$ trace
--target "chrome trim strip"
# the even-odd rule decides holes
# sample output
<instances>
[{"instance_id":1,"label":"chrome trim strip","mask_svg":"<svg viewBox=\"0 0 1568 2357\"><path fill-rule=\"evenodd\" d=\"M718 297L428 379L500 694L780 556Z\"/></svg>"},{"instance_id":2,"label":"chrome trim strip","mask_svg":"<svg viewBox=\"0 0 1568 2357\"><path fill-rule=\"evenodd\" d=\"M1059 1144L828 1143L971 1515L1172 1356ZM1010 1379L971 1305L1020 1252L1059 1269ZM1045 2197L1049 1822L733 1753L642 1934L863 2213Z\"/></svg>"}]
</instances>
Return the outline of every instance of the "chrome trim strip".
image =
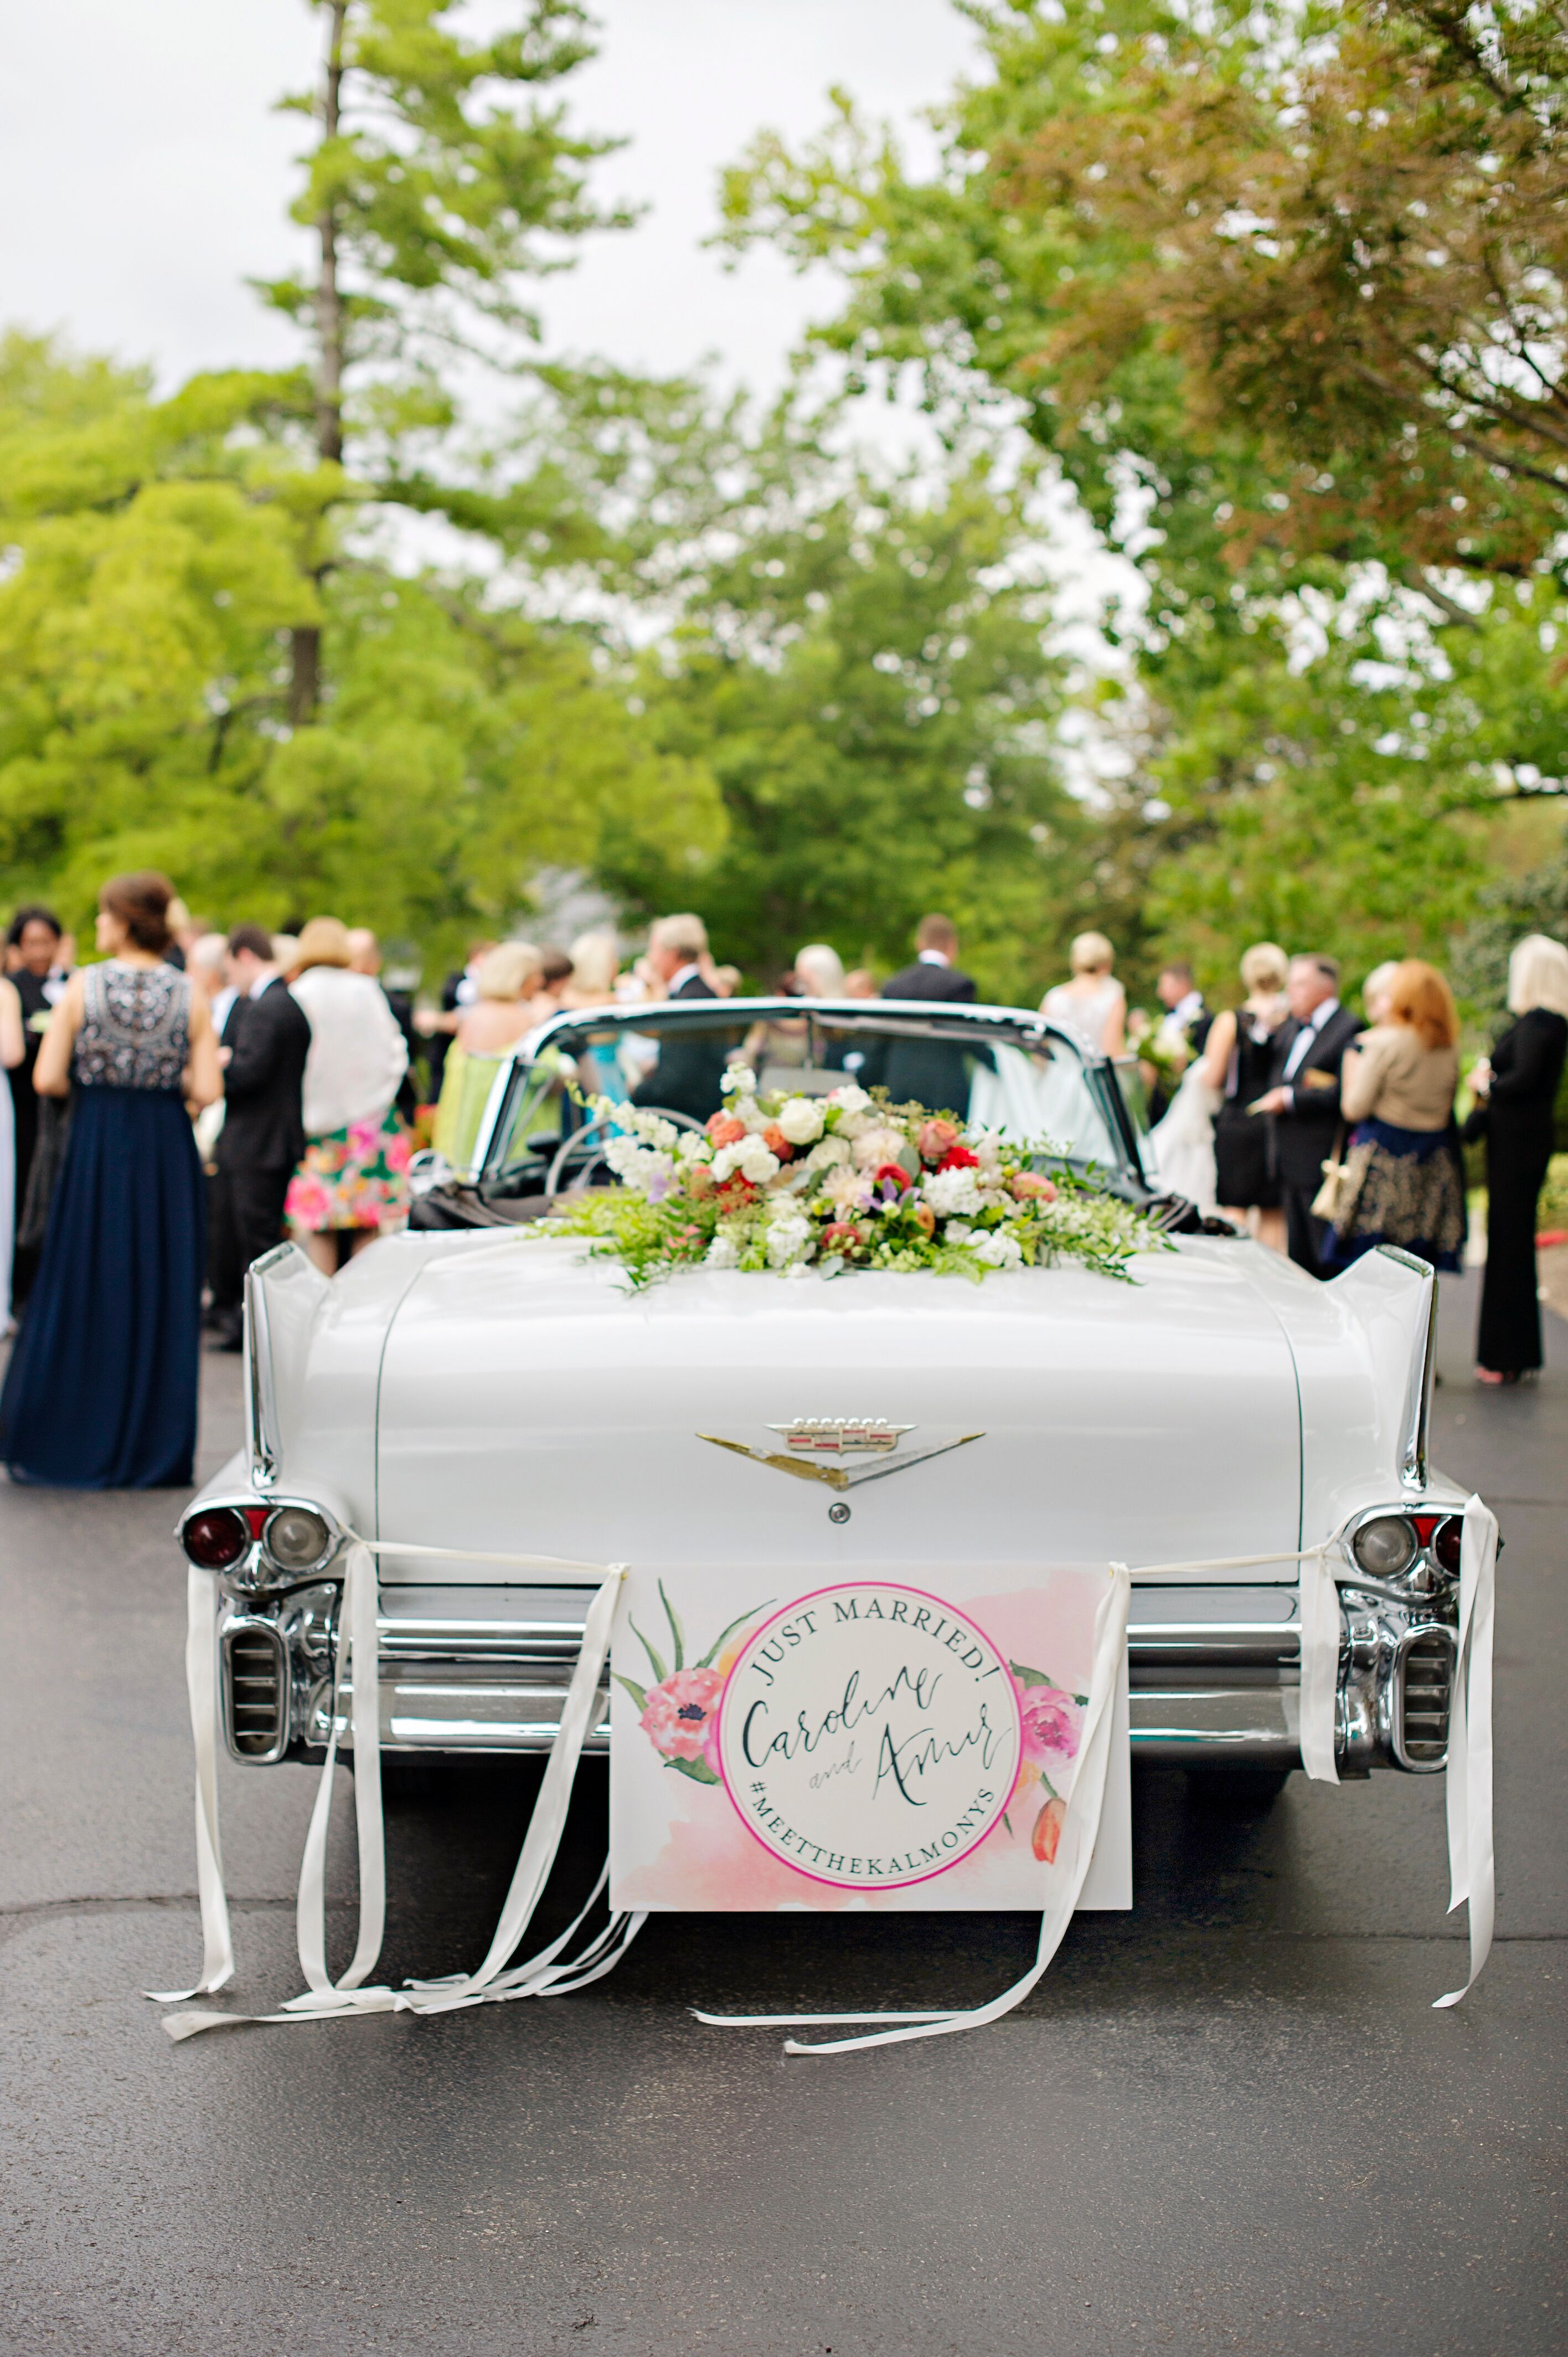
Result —
<instances>
[{"instance_id":1,"label":"chrome trim strip","mask_svg":"<svg viewBox=\"0 0 1568 2357\"><path fill-rule=\"evenodd\" d=\"M278 1426L266 1298L258 1276L295 1248L292 1244L280 1244L251 1265L244 1277L242 1317L244 1355L247 1375L245 1389L245 1432L249 1478L257 1491L267 1491L276 1479L279 1459L277 1437Z\"/></svg>"},{"instance_id":2,"label":"chrome trim strip","mask_svg":"<svg viewBox=\"0 0 1568 2357\"><path fill-rule=\"evenodd\" d=\"M1402 1489L1412 1493L1423 1490L1429 1481L1429 1428L1434 1371L1437 1307L1436 1274L1430 1264L1398 1246L1383 1243L1374 1247L1379 1253L1419 1276L1423 1282L1426 1303L1426 1330L1419 1360L1412 1360L1402 1416L1399 1476Z\"/></svg>"}]
</instances>

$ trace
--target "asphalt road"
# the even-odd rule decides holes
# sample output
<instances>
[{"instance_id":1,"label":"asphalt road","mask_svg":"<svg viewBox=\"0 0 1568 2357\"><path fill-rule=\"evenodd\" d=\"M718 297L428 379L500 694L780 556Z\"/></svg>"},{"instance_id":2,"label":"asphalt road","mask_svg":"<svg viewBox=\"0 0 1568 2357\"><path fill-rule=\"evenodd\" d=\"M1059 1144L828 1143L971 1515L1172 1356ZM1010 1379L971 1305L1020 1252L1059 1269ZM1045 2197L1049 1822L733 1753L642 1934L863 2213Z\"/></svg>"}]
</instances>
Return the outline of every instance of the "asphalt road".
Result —
<instances>
[{"instance_id":1,"label":"asphalt road","mask_svg":"<svg viewBox=\"0 0 1568 2357\"><path fill-rule=\"evenodd\" d=\"M1137 1904L1131 1916L1082 1918L1033 1999L992 2030L834 2061L783 2061L778 2033L705 2030L686 2010L975 2002L1023 1968L1031 1927L1012 1917L656 1918L616 1976L575 1998L447 2016L220 2033L173 2048L136 1990L191 1978L198 1955L182 1667L183 1572L167 1540L177 1499L0 1491L5 1841L0 2068L6 2159L0 2204L0 2346L5 2352L270 2357L528 2357L557 2351L751 2357L1090 2357L1144 2349L1525 2357L1564 2346L1563 2239L1568 1590L1560 1534L1568 1486L1568 1326L1551 1319L1553 1365L1538 1391L1482 1394L1468 1376L1472 1280L1446 1285L1438 1458L1498 1504L1506 1534L1498 1615L1498 1941L1485 1978L1462 2008L1436 2014L1430 2000L1463 1978L1462 1927L1445 1921L1441 1781L1387 1776L1336 1792L1295 1779L1263 1822L1217 1824L1175 1772L1146 1775L1134 1792ZM527 1803L527 1771L474 1770L462 1807L409 1808L393 1824L389 1973L449 1971L481 1953ZM314 1776L292 1770L227 1775L226 1846L246 2002L293 1993L292 1888ZM219 1462L238 1430L236 1365L209 1364L206 1458ZM603 1789L584 1792L559 1897L587 1872ZM341 1943L352 1921L339 1862L332 1921Z\"/></svg>"}]
</instances>

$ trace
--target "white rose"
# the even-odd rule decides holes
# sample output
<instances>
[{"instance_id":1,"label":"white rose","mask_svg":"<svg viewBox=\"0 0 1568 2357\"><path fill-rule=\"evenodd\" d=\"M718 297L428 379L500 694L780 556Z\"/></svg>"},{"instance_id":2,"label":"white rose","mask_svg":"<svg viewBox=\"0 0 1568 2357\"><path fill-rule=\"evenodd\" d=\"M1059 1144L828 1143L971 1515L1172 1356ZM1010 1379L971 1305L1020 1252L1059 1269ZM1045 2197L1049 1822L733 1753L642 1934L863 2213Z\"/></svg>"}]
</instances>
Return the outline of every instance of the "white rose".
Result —
<instances>
[{"instance_id":1,"label":"white rose","mask_svg":"<svg viewBox=\"0 0 1568 2357\"><path fill-rule=\"evenodd\" d=\"M846 1114L856 1114L864 1112L871 1105L872 1101L867 1092L852 1083L844 1085L830 1092L826 1102Z\"/></svg>"},{"instance_id":2,"label":"white rose","mask_svg":"<svg viewBox=\"0 0 1568 2357\"><path fill-rule=\"evenodd\" d=\"M797 1096L786 1101L777 1117L779 1128L792 1145L805 1145L822 1136L823 1116L820 1106L808 1098Z\"/></svg>"},{"instance_id":3,"label":"white rose","mask_svg":"<svg viewBox=\"0 0 1568 2357\"><path fill-rule=\"evenodd\" d=\"M738 1144L725 1146L714 1154L711 1167L716 1182L722 1184L733 1175L738 1164L742 1153L750 1141L746 1140Z\"/></svg>"},{"instance_id":4,"label":"white rose","mask_svg":"<svg viewBox=\"0 0 1568 2357\"><path fill-rule=\"evenodd\" d=\"M851 1158L851 1146L843 1137L834 1135L823 1137L806 1158L803 1168L811 1171L823 1170L846 1162Z\"/></svg>"},{"instance_id":5,"label":"white rose","mask_svg":"<svg viewBox=\"0 0 1568 2357\"><path fill-rule=\"evenodd\" d=\"M778 1157L759 1139L749 1136L735 1149L741 1173L753 1185L760 1187L777 1174L781 1166Z\"/></svg>"},{"instance_id":6,"label":"white rose","mask_svg":"<svg viewBox=\"0 0 1568 2357\"><path fill-rule=\"evenodd\" d=\"M939 1217L972 1216L982 1209L981 1192L972 1171L968 1167L929 1174L921 1183L921 1195Z\"/></svg>"},{"instance_id":7,"label":"white rose","mask_svg":"<svg viewBox=\"0 0 1568 2357\"><path fill-rule=\"evenodd\" d=\"M755 1095L757 1084L757 1077L754 1071L745 1066L737 1065L726 1070L722 1084L724 1092Z\"/></svg>"}]
</instances>

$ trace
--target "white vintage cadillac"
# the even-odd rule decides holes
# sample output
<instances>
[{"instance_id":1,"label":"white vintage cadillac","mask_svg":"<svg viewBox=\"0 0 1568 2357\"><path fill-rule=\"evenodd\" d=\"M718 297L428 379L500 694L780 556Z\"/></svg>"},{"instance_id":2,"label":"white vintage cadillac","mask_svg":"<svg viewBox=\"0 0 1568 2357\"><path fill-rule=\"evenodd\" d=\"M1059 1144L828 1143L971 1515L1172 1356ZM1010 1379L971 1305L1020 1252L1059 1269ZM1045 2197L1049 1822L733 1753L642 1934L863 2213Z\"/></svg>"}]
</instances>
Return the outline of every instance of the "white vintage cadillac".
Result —
<instances>
[{"instance_id":1,"label":"white vintage cadillac","mask_svg":"<svg viewBox=\"0 0 1568 2357\"><path fill-rule=\"evenodd\" d=\"M353 1534L379 1545L379 1733L385 1769L453 1754L543 1751L552 1746L599 1565L623 1560L751 1571L787 1563L800 1592L920 1566L1113 1561L1134 1567L1129 1647L1133 1757L1202 1770L1209 1789L1266 1801L1302 1760L1302 1551L1323 1548L1339 1601L1333 1759L1340 1778L1444 1766L1455 1674L1464 1494L1427 1462L1436 1287L1425 1263L1380 1248L1326 1285L1152 1188L1130 1077L1026 1010L777 999L564 1014L498 1068L465 1168L427 1170L412 1232L377 1243L329 1283L292 1246L258 1260L246 1281L247 1445L183 1514L179 1545L219 1586L220 1724L230 1753L246 1764L322 1759L332 1727L353 1740L338 1653L344 1561ZM623 1266L535 1223L602 1191L617 1131L590 1092L626 1085L690 1135L718 1106L725 1060L742 1041L765 1086L816 1101L883 1074L887 1096L958 1106L977 1134L1057 1140L1030 1168L1142 1210L1153 1224L1122 1277L1069 1259L948 1274L840 1259L837 1274L725 1266L712 1252L655 1285L629 1286ZM608 1679L587 1748L609 1746ZM521 1573L500 1557L561 1558L565 1567Z\"/></svg>"}]
</instances>

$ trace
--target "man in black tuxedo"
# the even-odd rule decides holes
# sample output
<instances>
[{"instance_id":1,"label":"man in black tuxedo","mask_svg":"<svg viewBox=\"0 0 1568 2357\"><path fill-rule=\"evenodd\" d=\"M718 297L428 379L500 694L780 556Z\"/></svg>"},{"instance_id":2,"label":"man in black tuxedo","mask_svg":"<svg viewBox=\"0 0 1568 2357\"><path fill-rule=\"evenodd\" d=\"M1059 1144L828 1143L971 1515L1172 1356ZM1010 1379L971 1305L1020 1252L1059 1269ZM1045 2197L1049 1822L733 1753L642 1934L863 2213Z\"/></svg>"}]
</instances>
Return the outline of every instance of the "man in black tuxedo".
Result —
<instances>
[{"instance_id":1,"label":"man in black tuxedo","mask_svg":"<svg viewBox=\"0 0 1568 2357\"><path fill-rule=\"evenodd\" d=\"M632 1092L631 1103L643 1106L671 1108L703 1122L721 1108L726 1045L723 1033L707 1030L683 1035L673 1033L663 1036L657 1064ZM718 996L703 977L701 965L708 952L708 938L701 918L689 913L660 918L650 931L647 966L664 985L668 1001L716 1000Z\"/></svg>"},{"instance_id":2,"label":"man in black tuxedo","mask_svg":"<svg viewBox=\"0 0 1568 2357\"><path fill-rule=\"evenodd\" d=\"M244 1271L283 1238L285 1197L306 1145L302 1109L303 1078L311 1039L309 1021L273 963L271 938L260 926L242 924L228 935L228 970L237 996L224 1029L220 1053L224 1061L225 1120L217 1143L213 1212L222 1242L214 1272L213 1321L222 1350L238 1351L242 1347L241 1311Z\"/></svg>"},{"instance_id":3,"label":"man in black tuxedo","mask_svg":"<svg viewBox=\"0 0 1568 2357\"><path fill-rule=\"evenodd\" d=\"M966 1116L970 1091L965 1049L955 1043L913 1038L890 1039L868 1056L862 1079L883 1083L894 1103L915 1102L931 1111ZM881 996L887 1000L973 1003L977 997L974 981L957 967L958 935L950 919L935 913L923 918L916 931L917 960L886 981Z\"/></svg>"},{"instance_id":4,"label":"man in black tuxedo","mask_svg":"<svg viewBox=\"0 0 1568 2357\"><path fill-rule=\"evenodd\" d=\"M1327 1232L1326 1223L1312 1217L1310 1206L1323 1180L1322 1164L1331 1154L1341 1116L1340 1093L1343 1053L1364 1027L1360 1019L1340 1006L1337 994L1339 968L1333 958L1313 953L1292 959L1286 988L1291 1017L1279 1028L1272 1086L1251 1110L1273 1119L1290 1257L1315 1276L1322 1276L1321 1256Z\"/></svg>"}]
</instances>

